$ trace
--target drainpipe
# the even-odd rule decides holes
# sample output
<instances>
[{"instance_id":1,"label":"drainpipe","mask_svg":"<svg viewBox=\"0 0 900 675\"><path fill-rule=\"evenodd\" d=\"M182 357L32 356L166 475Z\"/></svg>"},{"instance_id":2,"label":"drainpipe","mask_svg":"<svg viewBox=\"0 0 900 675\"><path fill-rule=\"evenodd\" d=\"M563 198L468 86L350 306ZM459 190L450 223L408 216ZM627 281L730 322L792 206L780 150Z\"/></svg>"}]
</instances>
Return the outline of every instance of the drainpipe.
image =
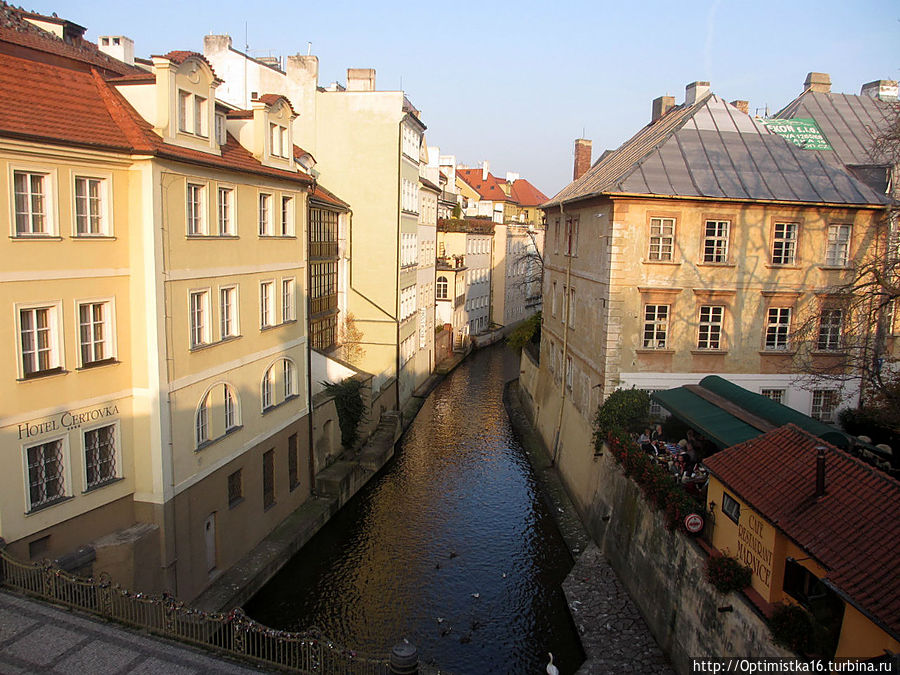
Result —
<instances>
[{"instance_id":1,"label":"drainpipe","mask_svg":"<svg viewBox=\"0 0 900 675\"><path fill-rule=\"evenodd\" d=\"M563 303L565 308L563 319L563 341L562 362L561 366L563 371L561 383L560 405L554 437L554 443L551 461L551 466L556 465L559 459L560 443L560 437L564 406L566 397L567 351L570 305L570 285L572 257L572 233L570 229L569 236L566 242L567 253L566 278ZM561 222L565 225L564 201L560 201Z\"/></svg>"}]
</instances>

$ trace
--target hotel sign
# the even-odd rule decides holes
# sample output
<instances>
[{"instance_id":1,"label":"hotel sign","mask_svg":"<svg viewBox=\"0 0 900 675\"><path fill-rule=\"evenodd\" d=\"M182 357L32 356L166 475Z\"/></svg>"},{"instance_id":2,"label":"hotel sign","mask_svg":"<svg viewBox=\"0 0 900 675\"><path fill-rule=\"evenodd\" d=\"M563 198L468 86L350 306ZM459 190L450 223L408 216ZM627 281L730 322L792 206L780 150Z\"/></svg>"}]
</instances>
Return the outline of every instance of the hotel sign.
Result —
<instances>
[{"instance_id":1,"label":"hotel sign","mask_svg":"<svg viewBox=\"0 0 900 675\"><path fill-rule=\"evenodd\" d=\"M764 125L771 131L781 136L798 147L808 150L833 150L822 132L818 127L814 119L808 118L784 119L773 119L760 120Z\"/></svg>"},{"instance_id":2,"label":"hotel sign","mask_svg":"<svg viewBox=\"0 0 900 675\"><path fill-rule=\"evenodd\" d=\"M18 439L22 440L61 430L69 431L78 428L84 424L119 415L117 404L109 403L82 411L69 411L37 421L29 421L18 425Z\"/></svg>"}]
</instances>

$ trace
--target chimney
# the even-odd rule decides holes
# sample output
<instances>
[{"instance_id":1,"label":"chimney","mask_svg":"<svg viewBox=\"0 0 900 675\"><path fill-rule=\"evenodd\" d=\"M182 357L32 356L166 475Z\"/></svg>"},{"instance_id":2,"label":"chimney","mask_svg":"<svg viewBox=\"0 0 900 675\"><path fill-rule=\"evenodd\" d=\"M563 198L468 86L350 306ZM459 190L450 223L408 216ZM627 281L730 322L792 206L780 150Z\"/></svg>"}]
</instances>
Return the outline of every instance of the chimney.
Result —
<instances>
[{"instance_id":1,"label":"chimney","mask_svg":"<svg viewBox=\"0 0 900 675\"><path fill-rule=\"evenodd\" d=\"M482 181L486 181L488 177L489 173L489 162L485 159L482 163Z\"/></svg>"},{"instance_id":2,"label":"chimney","mask_svg":"<svg viewBox=\"0 0 900 675\"><path fill-rule=\"evenodd\" d=\"M746 100L735 100L730 102L731 105L739 110L745 114L749 114L749 102Z\"/></svg>"},{"instance_id":3,"label":"chimney","mask_svg":"<svg viewBox=\"0 0 900 675\"><path fill-rule=\"evenodd\" d=\"M821 93L830 93L831 89L831 82L829 74L825 73L809 72L804 83L804 91L809 90Z\"/></svg>"},{"instance_id":4,"label":"chimney","mask_svg":"<svg viewBox=\"0 0 900 675\"><path fill-rule=\"evenodd\" d=\"M214 54L220 52L227 52L232 46L232 39L228 34L220 35L215 35L212 34L204 36L204 44L203 51L204 55Z\"/></svg>"},{"instance_id":5,"label":"chimney","mask_svg":"<svg viewBox=\"0 0 900 675\"><path fill-rule=\"evenodd\" d=\"M662 96L653 100L652 105L652 115L651 122L654 122L662 117L671 109L675 106L675 98L672 96Z\"/></svg>"},{"instance_id":6,"label":"chimney","mask_svg":"<svg viewBox=\"0 0 900 675\"><path fill-rule=\"evenodd\" d=\"M898 102L898 82L891 80L877 80L863 85L861 89L860 95L872 97L884 102Z\"/></svg>"},{"instance_id":7,"label":"chimney","mask_svg":"<svg viewBox=\"0 0 900 675\"><path fill-rule=\"evenodd\" d=\"M707 95L710 89L710 83L707 81L698 81L687 84L685 90L685 105L692 105Z\"/></svg>"},{"instance_id":8,"label":"chimney","mask_svg":"<svg viewBox=\"0 0 900 675\"><path fill-rule=\"evenodd\" d=\"M111 57L130 65L134 66L134 41L126 36L100 36L97 43L99 51Z\"/></svg>"},{"instance_id":9,"label":"chimney","mask_svg":"<svg viewBox=\"0 0 900 675\"><path fill-rule=\"evenodd\" d=\"M826 459L825 452L826 448L823 446L816 446L816 475L815 498L819 498L825 495L825 481Z\"/></svg>"},{"instance_id":10,"label":"chimney","mask_svg":"<svg viewBox=\"0 0 900 675\"><path fill-rule=\"evenodd\" d=\"M506 183L513 183L520 178L520 174L516 172L506 172Z\"/></svg>"},{"instance_id":11,"label":"chimney","mask_svg":"<svg viewBox=\"0 0 900 675\"><path fill-rule=\"evenodd\" d=\"M375 69L353 68L347 68L347 91L375 91Z\"/></svg>"},{"instance_id":12,"label":"chimney","mask_svg":"<svg viewBox=\"0 0 900 675\"><path fill-rule=\"evenodd\" d=\"M575 146L573 180L577 180L588 171L591 165L592 141L587 139L575 139Z\"/></svg>"}]
</instances>

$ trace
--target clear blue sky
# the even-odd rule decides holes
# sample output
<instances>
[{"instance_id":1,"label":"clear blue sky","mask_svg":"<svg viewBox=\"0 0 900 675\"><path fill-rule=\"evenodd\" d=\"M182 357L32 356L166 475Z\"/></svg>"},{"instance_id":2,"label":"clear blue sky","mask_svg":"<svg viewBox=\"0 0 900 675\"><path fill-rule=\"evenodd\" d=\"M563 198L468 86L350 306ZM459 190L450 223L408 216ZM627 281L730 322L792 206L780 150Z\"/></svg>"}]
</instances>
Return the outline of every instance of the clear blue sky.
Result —
<instances>
[{"instance_id":1,"label":"clear blue sky","mask_svg":"<svg viewBox=\"0 0 900 675\"><path fill-rule=\"evenodd\" d=\"M90 40L102 34L123 34L135 39L138 57L178 49L202 50L202 36L207 33L230 33L236 48L243 49L246 25L252 55L305 53L309 41L320 62L320 84L344 80L347 67L375 67L378 89L404 89L423 114L428 142L472 165L487 158L495 174L516 170L551 197L571 180L574 138L592 138L595 158L603 149L616 147L649 121L652 98L668 93L682 103L685 83L709 79L713 91L729 100L749 99L751 111L768 106L772 114L801 92L807 71L829 72L835 91L858 94L861 84L877 79L900 79L900 2L886 0L755 2L716 0L585 2L402 2L375 0L355 3L339 0L283 3L224 0L215 3L162 0L155 2L19 0L27 10L57 14L87 27Z\"/></svg>"}]
</instances>

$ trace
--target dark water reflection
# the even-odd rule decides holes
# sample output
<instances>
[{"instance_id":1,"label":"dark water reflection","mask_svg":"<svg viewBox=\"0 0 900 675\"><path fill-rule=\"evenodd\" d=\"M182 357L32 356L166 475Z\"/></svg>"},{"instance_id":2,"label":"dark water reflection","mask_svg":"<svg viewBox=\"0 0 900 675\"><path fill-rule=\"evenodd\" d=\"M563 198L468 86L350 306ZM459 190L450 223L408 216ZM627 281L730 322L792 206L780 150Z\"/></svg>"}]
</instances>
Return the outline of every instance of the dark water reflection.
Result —
<instances>
[{"instance_id":1,"label":"dark water reflection","mask_svg":"<svg viewBox=\"0 0 900 675\"><path fill-rule=\"evenodd\" d=\"M246 607L249 616L280 629L298 630L315 625L341 645L375 655L385 655L402 636L417 645L421 659L453 673L542 673L550 650L563 673L573 672L584 658L559 586L573 563L544 502L540 499L530 466L512 432L502 402L503 383L517 375L518 360L503 346L497 346L474 353L432 393L399 444L395 458L377 478L369 483Z\"/></svg>"}]
</instances>

